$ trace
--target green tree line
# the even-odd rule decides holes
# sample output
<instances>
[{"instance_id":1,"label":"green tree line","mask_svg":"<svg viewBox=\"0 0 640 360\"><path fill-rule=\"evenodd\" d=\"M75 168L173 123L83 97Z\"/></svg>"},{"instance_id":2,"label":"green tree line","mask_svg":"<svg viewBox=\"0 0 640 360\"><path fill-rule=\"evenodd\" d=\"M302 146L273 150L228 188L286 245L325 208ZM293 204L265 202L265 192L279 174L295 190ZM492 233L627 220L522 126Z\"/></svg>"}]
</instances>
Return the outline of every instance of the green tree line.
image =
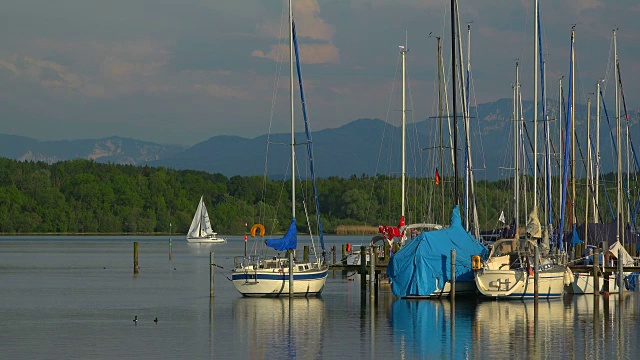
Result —
<instances>
[{"instance_id":1,"label":"green tree line","mask_svg":"<svg viewBox=\"0 0 640 360\"><path fill-rule=\"evenodd\" d=\"M269 233L285 231L291 219L290 195L291 191L291 180L272 180L259 176L234 176L229 178L223 175L190 170L177 170L159 167L105 164L89 160L74 160L49 164L42 162L22 161L0 158L0 233L170 233L187 233L200 196L204 196L214 230L222 234L245 234L254 223L263 223ZM331 234L338 225L397 225L400 217L401 182L399 177L380 175L375 176L355 175L349 178L328 177L317 180L319 200L324 231ZM411 178L406 185L407 202L406 223L425 222L447 223L453 205L451 179L443 178L440 185L435 184L433 178ZM509 180L476 182L476 198L481 228L495 228L501 210L512 206L512 192ZM303 181L300 190L296 191L296 217L301 230L302 219L306 219L305 210L314 213L313 191L309 181ZM446 190L443 198L440 186L445 186ZM309 215L310 222L316 222L314 215Z\"/></svg>"}]
</instances>

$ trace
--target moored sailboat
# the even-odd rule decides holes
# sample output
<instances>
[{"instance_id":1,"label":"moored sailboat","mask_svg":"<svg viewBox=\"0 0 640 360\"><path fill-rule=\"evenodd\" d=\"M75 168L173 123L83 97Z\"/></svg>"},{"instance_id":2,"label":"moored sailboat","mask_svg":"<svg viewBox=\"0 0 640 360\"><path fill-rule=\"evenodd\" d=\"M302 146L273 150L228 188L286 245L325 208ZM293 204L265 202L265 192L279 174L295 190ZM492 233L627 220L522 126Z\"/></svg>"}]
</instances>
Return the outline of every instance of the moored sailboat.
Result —
<instances>
[{"instance_id":1,"label":"moored sailboat","mask_svg":"<svg viewBox=\"0 0 640 360\"><path fill-rule=\"evenodd\" d=\"M232 281L235 287L243 296L250 297L310 296L319 296L323 289L327 278L328 267L323 258L317 257L315 261L310 261L306 258L302 261L295 259L295 252L297 245L296 200L295 202L296 186L295 176L296 170L293 91L294 65L294 45L296 59L304 114L306 119L306 111L300 71L295 30L291 0L289 0L290 87L291 151L291 204L292 220L283 238L265 240L266 245L277 251L286 251L287 256L282 257L278 255L273 257L254 255L234 257L234 269L232 275ZM313 171L312 150L309 146L308 152L315 191L315 177ZM318 221L321 243L324 249L321 222L318 214ZM319 215L319 207L317 203L317 190L316 195L316 209ZM311 144L309 132L307 127L308 144Z\"/></svg>"}]
</instances>

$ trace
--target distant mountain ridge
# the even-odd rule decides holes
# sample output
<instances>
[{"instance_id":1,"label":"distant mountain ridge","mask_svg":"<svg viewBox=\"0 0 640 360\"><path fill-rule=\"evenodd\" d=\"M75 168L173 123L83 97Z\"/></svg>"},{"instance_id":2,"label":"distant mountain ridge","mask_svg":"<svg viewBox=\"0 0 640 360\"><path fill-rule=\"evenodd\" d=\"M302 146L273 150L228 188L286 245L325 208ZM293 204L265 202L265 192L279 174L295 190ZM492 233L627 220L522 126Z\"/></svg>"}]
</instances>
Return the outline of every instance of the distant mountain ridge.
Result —
<instances>
[{"instance_id":1,"label":"distant mountain ridge","mask_svg":"<svg viewBox=\"0 0 640 360\"><path fill-rule=\"evenodd\" d=\"M182 146L168 145L163 145L138 140L123 138L116 136L100 139L43 141L21 136L0 134L0 156L23 161L40 161L51 163L80 158L93 160L106 163L140 165L166 157L184 150Z\"/></svg>"},{"instance_id":2,"label":"distant mountain ridge","mask_svg":"<svg viewBox=\"0 0 640 360\"><path fill-rule=\"evenodd\" d=\"M190 169L222 174L228 177L258 175L264 174L267 145L267 139L271 143L269 147L268 172L270 176L279 177L288 173L289 147L284 145L290 143L290 134L280 133L260 136L250 139L224 135L216 136L188 148L174 145L165 145L114 136L102 139L84 140L40 141L15 135L0 135L0 156L19 160L42 161L50 163L78 158L122 164L161 166L177 169ZM358 119L340 127L315 131L312 135L316 174L321 177L337 176L342 177L382 174L400 174L401 130L399 118L393 125L379 119ZM477 180L485 179L490 180L512 176L507 168L512 167L512 102L509 98L478 105L477 118L471 120L471 136L473 163ZM407 173L411 176L433 176L439 161L439 137L436 129L440 126L436 118L407 124ZM602 114L601 127L601 156L604 172L613 171L613 165L608 124ZM586 105L576 105L577 138L586 154ZM307 171L302 161L306 152L306 137L301 133L296 135L299 172ZM631 132L634 145L638 143L637 127L639 110L631 112ZM445 151L445 166L440 171L441 176L451 175L450 148ZM533 102L524 102L525 119L532 119ZM459 142L459 162L464 160L464 146ZM549 114L557 114L557 104L549 103ZM559 122L550 115L552 129L556 129ZM459 134L463 134L464 126L459 117ZM544 145L540 137L539 152L544 153ZM558 148L557 135L553 135L554 147ZM596 126L594 112L592 108L592 127ZM531 134L531 121L526 121ZM539 137L543 134L541 122ZM474 108L470 113L477 114ZM449 146L445 139L445 147Z\"/></svg>"}]
</instances>

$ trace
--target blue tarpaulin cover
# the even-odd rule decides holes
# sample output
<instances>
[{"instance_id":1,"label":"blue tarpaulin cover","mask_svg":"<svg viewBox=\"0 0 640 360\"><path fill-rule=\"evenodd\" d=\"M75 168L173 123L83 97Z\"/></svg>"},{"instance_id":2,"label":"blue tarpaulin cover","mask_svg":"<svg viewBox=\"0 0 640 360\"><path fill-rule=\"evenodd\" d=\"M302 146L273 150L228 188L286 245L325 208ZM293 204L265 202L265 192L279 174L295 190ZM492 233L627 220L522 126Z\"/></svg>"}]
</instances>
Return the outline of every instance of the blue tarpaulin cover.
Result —
<instances>
[{"instance_id":1,"label":"blue tarpaulin cover","mask_svg":"<svg viewBox=\"0 0 640 360\"><path fill-rule=\"evenodd\" d=\"M463 229L459 213L459 208L457 204L452 211L450 227L443 229L423 232L405 245L395 254L391 258L387 268L387 273L392 283L392 291L397 297L416 296L429 296L436 290L436 278L441 285L450 280L451 274L450 256L452 248L456 250L456 281L474 281L474 275L471 265L471 256L480 255L482 259L486 259L488 252L486 247Z\"/></svg>"},{"instance_id":2,"label":"blue tarpaulin cover","mask_svg":"<svg viewBox=\"0 0 640 360\"><path fill-rule=\"evenodd\" d=\"M293 218L289 227L283 238L277 239L271 239L265 240L266 245L276 250L281 251L296 249L297 245L297 239L296 220L297 219Z\"/></svg>"}]
</instances>

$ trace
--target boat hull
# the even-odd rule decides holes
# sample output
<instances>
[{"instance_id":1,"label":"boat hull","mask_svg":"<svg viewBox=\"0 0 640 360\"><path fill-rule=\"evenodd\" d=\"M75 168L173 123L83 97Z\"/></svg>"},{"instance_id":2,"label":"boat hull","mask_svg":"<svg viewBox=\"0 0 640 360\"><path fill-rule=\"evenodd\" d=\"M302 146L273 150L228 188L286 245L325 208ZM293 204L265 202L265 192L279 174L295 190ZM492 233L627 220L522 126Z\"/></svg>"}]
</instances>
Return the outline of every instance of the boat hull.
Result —
<instances>
[{"instance_id":1,"label":"boat hull","mask_svg":"<svg viewBox=\"0 0 640 360\"><path fill-rule=\"evenodd\" d=\"M529 274L528 270L522 269L500 270L483 269L476 271L475 282L478 292L485 297L497 299L533 299L535 295L534 292L534 276ZM569 276L564 274L569 270L560 269L539 272L539 279L538 286L539 292L538 297L544 299L558 298L563 295L565 284L569 282L565 279Z\"/></svg>"},{"instance_id":2,"label":"boat hull","mask_svg":"<svg viewBox=\"0 0 640 360\"><path fill-rule=\"evenodd\" d=\"M189 243L207 243L214 244L225 243L228 241L227 240L223 238L211 237L188 237L186 238Z\"/></svg>"},{"instance_id":3,"label":"boat hull","mask_svg":"<svg viewBox=\"0 0 640 360\"><path fill-rule=\"evenodd\" d=\"M250 297L289 297L289 274L288 269L275 269L253 270L249 268L243 269L235 269L232 275L232 281L235 287L243 296ZM324 287L329 269L325 268L323 269L310 271L294 272L294 277L293 296L298 297L311 297L320 295Z\"/></svg>"},{"instance_id":4,"label":"boat hull","mask_svg":"<svg viewBox=\"0 0 640 360\"><path fill-rule=\"evenodd\" d=\"M455 285L455 296L473 296L477 295L477 290L476 285L474 281L457 281ZM442 290L438 287L432 294L424 296L422 295L412 295L401 297L404 299L433 299L450 296L451 285L450 281L446 281Z\"/></svg>"},{"instance_id":5,"label":"boat hull","mask_svg":"<svg viewBox=\"0 0 640 360\"><path fill-rule=\"evenodd\" d=\"M575 294L594 294L594 278L592 273L574 273L573 279L571 283L567 288L568 292ZM619 293L619 289L616 275L612 274L608 277L609 282L607 290L603 276L599 280L599 292ZM625 273L626 275L630 273Z\"/></svg>"}]
</instances>

